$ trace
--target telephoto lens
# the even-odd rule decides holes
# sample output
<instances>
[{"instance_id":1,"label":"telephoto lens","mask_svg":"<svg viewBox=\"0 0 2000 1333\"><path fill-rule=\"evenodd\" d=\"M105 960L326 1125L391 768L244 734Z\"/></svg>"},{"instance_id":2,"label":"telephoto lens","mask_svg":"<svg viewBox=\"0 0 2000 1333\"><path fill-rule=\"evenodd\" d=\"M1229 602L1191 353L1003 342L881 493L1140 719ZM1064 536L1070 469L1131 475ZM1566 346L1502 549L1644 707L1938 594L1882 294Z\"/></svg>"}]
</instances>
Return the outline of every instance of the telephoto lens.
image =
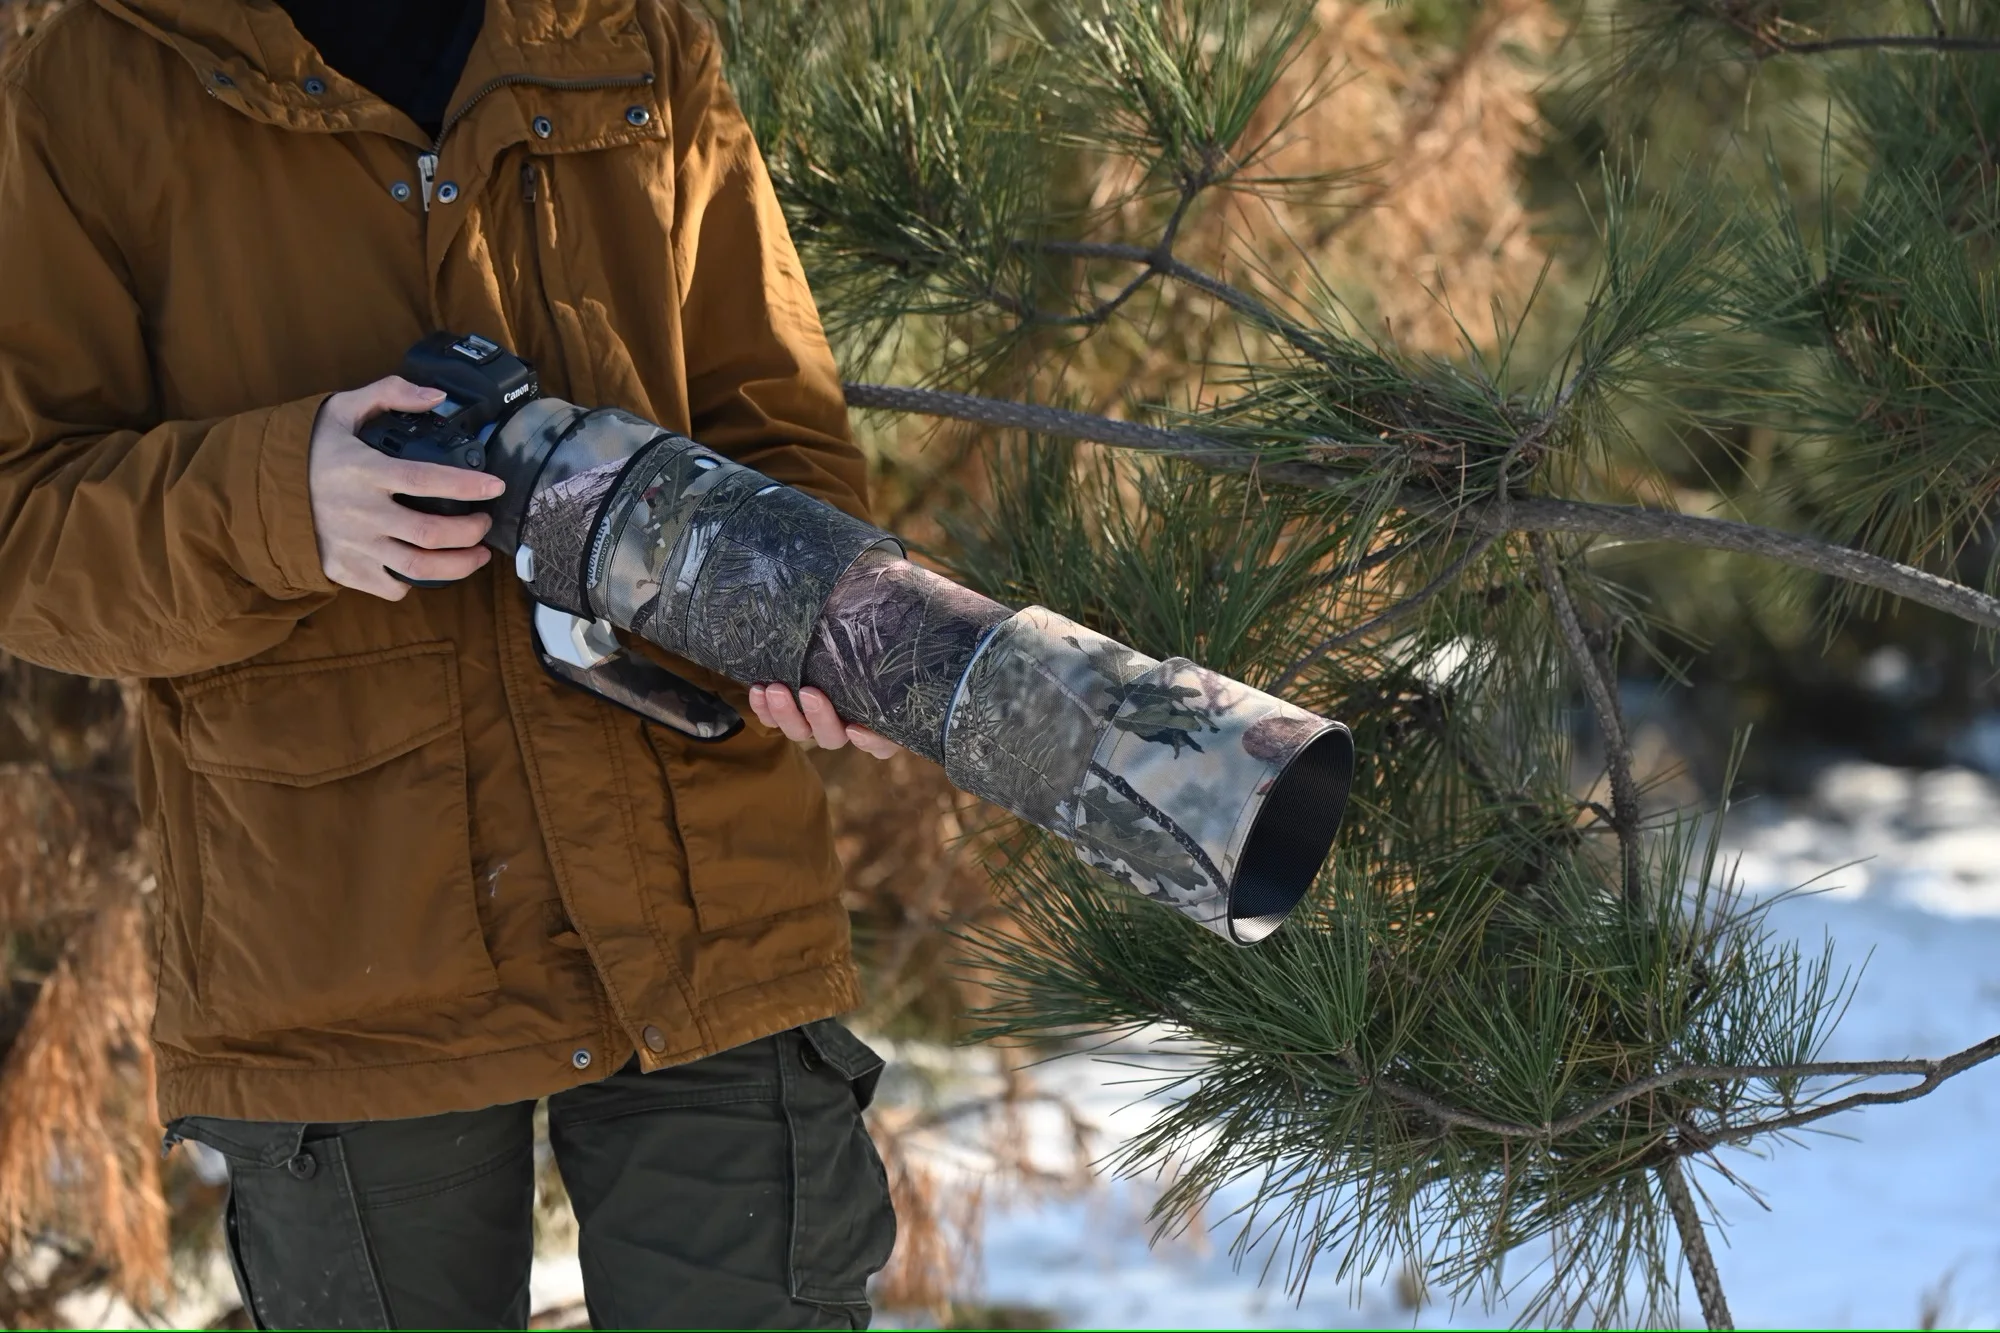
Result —
<instances>
[{"instance_id":1,"label":"telephoto lens","mask_svg":"<svg viewBox=\"0 0 2000 1333\"><path fill-rule=\"evenodd\" d=\"M911 562L894 536L630 413L538 397L514 404L485 432L485 467L507 483L486 542L510 559L533 599L546 663L563 678L707 740L730 733L719 698L689 710L687 695L704 693L670 675L660 703L617 652L618 629L739 682L820 687L844 717L941 764L952 783L1068 840L1083 858L1132 889L1243 945L1268 937L1309 891L1329 853L1344 812L1355 754L1348 728L1178 657L1158 661L1039 605L1013 610Z\"/></svg>"}]
</instances>

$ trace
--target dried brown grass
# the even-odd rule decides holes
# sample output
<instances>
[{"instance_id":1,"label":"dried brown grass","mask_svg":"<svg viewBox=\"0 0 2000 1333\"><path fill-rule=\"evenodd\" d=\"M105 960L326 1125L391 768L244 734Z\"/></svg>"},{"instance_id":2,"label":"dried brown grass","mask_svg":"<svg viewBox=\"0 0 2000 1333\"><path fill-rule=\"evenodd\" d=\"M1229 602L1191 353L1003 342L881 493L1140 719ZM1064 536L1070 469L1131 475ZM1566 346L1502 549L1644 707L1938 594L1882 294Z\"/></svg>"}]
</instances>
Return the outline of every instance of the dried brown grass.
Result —
<instances>
[{"instance_id":1,"label":"dried brown grass","mask_svg":"<svg viewBox=\"0 0 2000 1333\"><path fill-rule=\"evenodd\" d=\"M65 677L0 657L0 712L8 718L12 762L0 763L0 929L5 989L0 992L0 1322L21 1327L56 1320L61 1298L84 1287L109 1288L137 1310L152 1308L166 1295L169 1267L168 1209L158 1162L154 1062L148 1035L154 991L147 867L127 778L124 699L116 685Z\"/></svg>"},{"instance_id":2,"label":"dried brown grass","mask_svg":"<svg viewBox=\"0 0 2000 1333\"><path fill-rule=\"evenodd\" d=\"M905 1135L876 1127L874 1135L888 1174L898 1225L897 1244L888 1267L877 1278L872 1293L875 1305L884 1310L924 1314L941 1326L950 1322L953 1307L964 1299L968 1273L977 1272L986 1200L984 1186L976 1183L966 1187L948 1182L915 1151Z\"/></svg>"},{"instance_id":3,"label":"dried brown grass","mask_svg":"<svg viewBox=\"0 0 2000 1333\"><path fill-rule=\"evenodd\" d=\"M1263 254L1276 256L1294 240L1349 292L1358 293L1396 343L1407 350L1450 354L1461 349L1460 319L1477 340L1490 340L1490 306L1520 310L1548 259L1522 198L1520 163L1540 146L1542 119L1537 97L1545 60L1565 30L1549 0L1495 0L1481 7L1462 43L1442 48L1419 44L1406 34L1394 9L1355 0L1320 0L1320 35L1271 104L1286 106L1317 69L1345 64L1344 75L1290 127L1288 140L1268 161L1272 174L1350 173L1357 184L1337 197L1299 202L1238 202L1236 226Z\"/></svg>"},{"instance_id":4,"label":"dried brown grass","mask_svg":"<svg viewBox=\"0 0 2000 1333\"><path fill-rule=\"evenodd\" d=\"M0 932L34 930L93 911L106 883L139 884L143 864L137 850L136 811L125 783L95 774L61 774L39 764L0 765Z\"/></svg>"},{"instance_id":5,"label":"dried brown grass","mask_svg":"<svg viewBox=\"0 0 2000 1333\"><path fill-rule=\"evenodd\" d=\"M1003 818L999 811L953 788L937 765L905 752L881 762L849 750L813 756L827 787L838 851L846 871L845 901L853 924L858 960L868 980L868 1003L860 1021L875 1033L948 1041L959 1035L964 1014L983 1001L983 989L960 969L964 954L950 927L999 918L989 889L990 858L996 853L983 834Z\"/></svg>"},{"instance_id":6,"label":"dried brown grass","mask_svg":"<svg viewBox=\"0 0 2000 1333\"><path fill-rule=\"evenodd\" d=\"M946 1325L974 1310L972 1285L979 1270L986 1210L993 1203L1026 1197L1077 1193L1089 1186L1099 1144L1097 1130L1066 1098L1051 1093L1033 1077L1026 1052L1005 1047L988 1049L989 1066L979 1078L962 1078L954 1094L931 1106L877 1106L870 1114L870 1130L883 1156L898 1214L898 1244L890 1263L877 1280L873 1296L879 1309L921 1315ZM1058 1139L1030 1134L1030 1114L1054 1112L1064 1129Z\"/></svg>"},{"instance_id":7,"label":"dried brown grass","mask_svg":"<svg viewBox=\"0 0 2000 1333\"><path fill-rule=\"evenodd\" d=\"M71 940L0 1069L0 1246L18 1264L40 1243L71 1257L88 1256L102 1267L107 1284L136 1309L150 1308L165 1296L168 1276L167 1211L153 1145L157 1135L154 1061L147 1037L153 994L145 906L136 893L101 905Z\"/></svg>"}]
</instances>

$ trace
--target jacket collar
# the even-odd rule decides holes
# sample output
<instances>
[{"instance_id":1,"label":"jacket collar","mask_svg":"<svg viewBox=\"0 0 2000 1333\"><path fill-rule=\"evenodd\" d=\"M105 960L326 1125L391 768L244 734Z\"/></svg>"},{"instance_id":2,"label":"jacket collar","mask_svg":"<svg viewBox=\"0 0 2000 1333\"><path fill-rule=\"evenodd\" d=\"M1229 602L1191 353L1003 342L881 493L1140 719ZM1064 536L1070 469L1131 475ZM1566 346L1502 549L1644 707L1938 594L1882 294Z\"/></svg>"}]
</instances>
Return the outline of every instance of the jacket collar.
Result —
<instances>
[{"instance_id":1,"label":"jacket collar","mask_svg":"<svg viewBox=\"0 0 2000 1333\"><path fill-rule=\"evenodd\" d=\"M212 95L254 118L306 132L376 131L421 144L425 138L408 117L324 63L275 0L95 0L104 9L181 53ZM511 83L557 85L605 80L629 84L654 74L654 59L635 14L635 0L486 0L486 16L451 105L454 118L486 89Z\"/></svg>"}]
</instances>

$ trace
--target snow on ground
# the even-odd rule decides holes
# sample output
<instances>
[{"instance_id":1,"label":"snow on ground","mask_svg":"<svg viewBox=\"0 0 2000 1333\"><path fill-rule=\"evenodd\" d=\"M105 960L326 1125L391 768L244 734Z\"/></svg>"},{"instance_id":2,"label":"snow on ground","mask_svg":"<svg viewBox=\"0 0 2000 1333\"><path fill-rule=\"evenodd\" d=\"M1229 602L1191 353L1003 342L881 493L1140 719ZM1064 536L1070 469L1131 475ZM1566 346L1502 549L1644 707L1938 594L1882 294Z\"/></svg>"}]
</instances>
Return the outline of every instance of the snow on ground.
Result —
<instances>
[{"instance_id":1,"label":"snow on ground","mask_svg":"<svg viewBox=\"0 0 2000 1333\"><path fill-rule=\"evenodd\" d=\"M1748 1327L2000 1326L2000 1062L1966 1073L1926 1099L1840 1116L1801 1143L1728 1153L1725 1161L1763 1196L1765 1208L1710 1174L1702 1177L1728 1223L1717 1258L1738 1322ZM2000 1032L2000 785L1967 770L1920 774L1850 763L1830 769L1810 802L1742 805L1731 816L1729 836L1746 890L1761 897L1813 882L1820 892L1779 901L1771 925L1815 951L1830 936L1841 964L1866 968L1826 1058L1851 1059L1943 1055ZM1107 1181L1080 1198L1033 1201L996 1209L987 1218L982 1295L995 1304L1040 1307L1072 1327L1186 1327L1475 1326L1508 1321L1508 1311L1426 1309L1412 1313L1387 1274L1357 1293L1329 1278L1295 1301L1275 1278L1259 1285L1255 1258L1239 1272L1227 1252L1228 1234L1147 1248L1143 1188ZM1142 1122L1127 1063L1075 1056L1043 1071L1104 1122L1111 1140ZM1692 1290L1684 1290L1684 1315L1698 1323Z\"/></svg>"}]
</instances>

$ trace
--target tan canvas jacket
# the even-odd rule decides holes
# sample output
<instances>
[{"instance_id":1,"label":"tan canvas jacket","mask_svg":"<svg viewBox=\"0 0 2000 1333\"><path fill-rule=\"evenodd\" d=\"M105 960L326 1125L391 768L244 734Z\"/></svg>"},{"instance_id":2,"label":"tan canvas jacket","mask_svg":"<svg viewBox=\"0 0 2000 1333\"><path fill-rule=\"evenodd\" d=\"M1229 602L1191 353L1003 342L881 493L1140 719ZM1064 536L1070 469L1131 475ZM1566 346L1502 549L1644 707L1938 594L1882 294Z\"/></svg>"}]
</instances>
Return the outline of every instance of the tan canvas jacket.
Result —
<instances>
[{"instance_id":1,"label":"tan canvas jacket","mask_svg":"<svg viewBox=\"0 0 2000 1333\"><path fill-rule=\"evenodd\" d=\"M794 746L756 725L718 746L691 742L547 679L533 657L526 603L504 560L460 584L390 603L330 585L319 564L307 489L308 436L322 396L390 374L407 344L436 327L481 333L533 360L549 393L638 412L858 514L866 501L834 366L755 144L721 80L713 34L681 0L492 0L442 138L427 210L418 159L433 147L407 117L326 66L269 0L78 0L11 56L0 89L0 648L67 672L144 677L137 792L159 850L160 989L156 1023L163 1114L323 1120L415 1116L536 1096L608 1074L636 1053L649 1069L684 1061L853 1006L857 997L822 791ZM741 704L742 691L676 664Z\"/></svg>"}]
</instances>

